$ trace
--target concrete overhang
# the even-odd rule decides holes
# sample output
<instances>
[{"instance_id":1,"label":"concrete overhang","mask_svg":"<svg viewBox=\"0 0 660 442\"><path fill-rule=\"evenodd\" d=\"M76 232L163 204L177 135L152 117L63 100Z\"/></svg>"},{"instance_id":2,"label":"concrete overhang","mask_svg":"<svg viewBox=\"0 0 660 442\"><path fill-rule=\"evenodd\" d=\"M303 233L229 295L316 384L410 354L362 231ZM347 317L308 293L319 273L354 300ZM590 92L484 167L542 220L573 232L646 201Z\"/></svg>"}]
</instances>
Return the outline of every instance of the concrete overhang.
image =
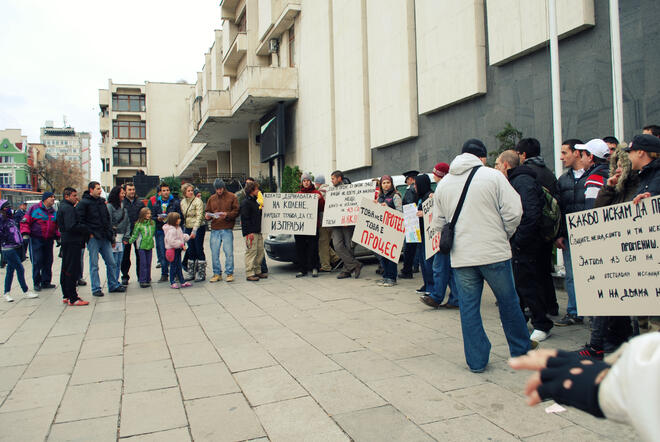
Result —
<instances>
[{"instance_id":1,"label":"concrete overhang","mask_svg":"<svg viewBox=\"0 0 660 442\"><path fill-rule=\"evenodd\" d=\"M280 15L261 42L257 48L256 53L259 55L265 56L269 54L269 40L279 37L294 24L295 17L300 13L302 7L298 4L287 4Z\"/></svg>"},{"instance_id":2,"label":"concrete overhang","mask_svg":"<svg viewBox=\"0 0 660 442\"><path fill-rule=\"evenodd\" d=\"M244 32L238 32L228 51L225 54L223 61L223 68L225 75L231 76L236 74L236 69L242 59L247 53L247 34Z\"/></svg>"}]
</instances>

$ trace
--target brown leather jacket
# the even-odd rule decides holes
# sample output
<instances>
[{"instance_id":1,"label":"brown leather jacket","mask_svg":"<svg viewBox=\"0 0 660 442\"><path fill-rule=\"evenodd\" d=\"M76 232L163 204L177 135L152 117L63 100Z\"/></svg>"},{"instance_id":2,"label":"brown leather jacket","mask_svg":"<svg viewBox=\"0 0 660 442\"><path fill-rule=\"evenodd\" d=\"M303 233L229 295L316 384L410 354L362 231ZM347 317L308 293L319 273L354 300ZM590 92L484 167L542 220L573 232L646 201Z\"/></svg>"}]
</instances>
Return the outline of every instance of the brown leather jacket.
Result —
<instances>
[{"instance_id":1,"label":"brown leather jacket","mask_svg":"<svg viewBox=\"0 0 660 442\"><path fill-rule=\"evenodd\" d=\"M239 211L238 201L235 194L226 190L219 197L217 193L215 193L208 199L206 206L205 212L215 213L216 212L226 212L226 217L213 219L211 225L211 230L233 229L235 223L235 219L238 217Z\"/></svg>"}]
</instances>

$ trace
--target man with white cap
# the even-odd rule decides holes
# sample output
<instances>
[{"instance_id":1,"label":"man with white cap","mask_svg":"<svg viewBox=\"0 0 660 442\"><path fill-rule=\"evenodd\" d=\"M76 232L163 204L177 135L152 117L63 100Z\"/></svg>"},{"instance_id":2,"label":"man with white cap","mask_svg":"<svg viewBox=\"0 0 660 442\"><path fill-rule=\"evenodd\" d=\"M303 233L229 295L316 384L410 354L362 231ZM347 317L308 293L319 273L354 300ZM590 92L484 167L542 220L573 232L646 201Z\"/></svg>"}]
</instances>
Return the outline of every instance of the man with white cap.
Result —
<instances>
[{"instance_id":1,"label":"man with white cap","mask_svg":"<svg viewBox=\"0 0 660 442\"><path fill-rule=\"evenodd\" d=\"M574 149L579 150L586 177L585 188L585 205L584 209L593 209L598 193L608 179L609 173L609 162L608 164L609 149L608 145L601 139L593 139L584 144L576 144Z\"/></svg>"}]
</instances>

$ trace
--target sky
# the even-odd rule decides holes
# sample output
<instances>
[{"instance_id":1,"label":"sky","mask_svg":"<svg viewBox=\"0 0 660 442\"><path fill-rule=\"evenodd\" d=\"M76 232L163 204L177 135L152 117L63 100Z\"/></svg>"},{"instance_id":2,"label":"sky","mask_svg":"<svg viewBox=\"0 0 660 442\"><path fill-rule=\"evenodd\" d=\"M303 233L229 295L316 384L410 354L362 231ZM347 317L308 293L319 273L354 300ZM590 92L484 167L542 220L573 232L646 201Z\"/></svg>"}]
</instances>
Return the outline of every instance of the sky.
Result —
<instances>
[{"instance_id":1,"label":"sky","mask_svg":"<svg viewBox=\"0 0 660 442\"><path fill-rule=\"evenodd\" d=\"M0 129L19 128L30 142L39 143L40 129L47 120L53 120L55 126L61 126L64 118L77 131L91 132L92 138L92 179L100 179L98 89L108 88L108 78L116 83L175 82L183 80L193 84L204 63L204 54L214 42L214 30L221 27L219 0L189 0L182 2L167 0L114 0L109 2L92 0L1 0L0 6Z\"/></svg>"}]
</instances>

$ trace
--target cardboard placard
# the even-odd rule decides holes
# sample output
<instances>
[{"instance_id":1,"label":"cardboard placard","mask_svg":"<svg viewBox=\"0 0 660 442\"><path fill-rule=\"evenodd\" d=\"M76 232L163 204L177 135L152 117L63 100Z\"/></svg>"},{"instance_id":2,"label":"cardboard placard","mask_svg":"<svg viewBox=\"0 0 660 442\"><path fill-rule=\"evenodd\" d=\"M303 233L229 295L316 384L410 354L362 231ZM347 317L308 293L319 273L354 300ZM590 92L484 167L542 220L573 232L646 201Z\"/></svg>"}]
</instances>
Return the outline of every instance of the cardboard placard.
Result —
<instances>
[{"instance_id":1,"label":"cardboard placard","mask_svg":"<svg viewBox=\"0 0 660 442\"><path fill-rule=\"evenodd\" d=\"M263 196L264 202L262 214L262 234L275 234L316 235L317 225L318 194L312 193L265 193Z\"/></svg>"},{"instance_id":2,"label":"cardboard placard","mask_svg":"<svg viewBox=\"0 0 660 442\"><path fill-rule=\"evenodd\" d=\"M434 202L432 196L422 203L422 209L424 222L425 254L425 258L428 259L435 255L439 251L441 230L437 230L432 227L433 211L433 206Z\"/></svg>"},{"instance_id":3,"label":"cardboard placard","mask_svg":"<svg viewBox=\"0 0 660 442\"><path fill-rule=\"evenodd\" d=\"M419 219L417 216L417 204L411 203L403 206L404 219L405 227L405 241L408 243L421 243L421 233Z\"/></svg>"},{"instance_id":4,"label":"cardboard placard","mask_svg":"<svg viewBox=\"0 0 660 442\"><path fill-rule=\"evenodd\" d=\"M404 235L404 218L402 212L397 211L387 206L383 206L372 200L364 197L360 206L352 241L380 255L393 262L398 263L403 245Z\"/></svg>"},{"instance_id":5,"label":"cardboard placard","mask_svg":"<svg viewBox=\"0 0 660 442\"><path fill-rule=\"evenodd\" d=\"M323 218L322 227L338 227L355 225L357 221L360 203L363 197L373 200L375 196L376 182L372 181L369 182L344 185L338 188L330 187L326 193L326 201Z\"/></svg>"},{"instance_id":6,"label":"cardboard placard","mask_svg":"<svg viewBox=\"0 0 660 442\"><path fill-rule=\"evenodd\" d=\"M630 202L573 213L566 214L578 313L579 315L612 316L660 315L660 197L643 199L637 206Z\"/></svg>"}]
</instances>

